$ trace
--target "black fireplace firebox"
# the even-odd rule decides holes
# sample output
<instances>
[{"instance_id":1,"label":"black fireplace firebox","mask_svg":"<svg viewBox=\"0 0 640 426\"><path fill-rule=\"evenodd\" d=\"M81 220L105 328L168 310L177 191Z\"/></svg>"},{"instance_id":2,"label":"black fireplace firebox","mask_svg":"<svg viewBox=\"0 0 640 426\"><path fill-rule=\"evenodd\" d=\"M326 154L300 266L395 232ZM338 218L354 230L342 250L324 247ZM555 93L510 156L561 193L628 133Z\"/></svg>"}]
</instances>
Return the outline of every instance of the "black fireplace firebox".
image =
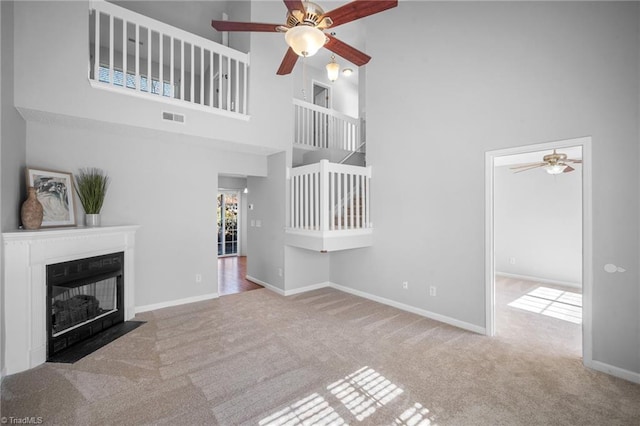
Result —
<instances>
[{"instance_id":1,"label":"black fireplace firebox","mask_svg":"<svg viewBox=\"0 0 640 426\"><path fill-rule=\"evenodd\" d=\"M48 346L47 359L77 343L88 339L119 323L124 322L124 252L115 253L54 264L47 266L47 314Z\"/></svg>"}]
</instances>

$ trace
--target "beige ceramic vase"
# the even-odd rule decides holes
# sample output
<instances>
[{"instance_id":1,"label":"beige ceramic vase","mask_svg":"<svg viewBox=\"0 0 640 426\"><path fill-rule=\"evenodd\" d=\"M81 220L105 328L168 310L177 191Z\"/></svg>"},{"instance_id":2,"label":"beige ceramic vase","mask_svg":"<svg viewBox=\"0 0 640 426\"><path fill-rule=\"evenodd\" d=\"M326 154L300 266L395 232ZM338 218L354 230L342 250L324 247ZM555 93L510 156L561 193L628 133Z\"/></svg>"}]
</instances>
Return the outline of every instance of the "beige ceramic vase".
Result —
<instances>
[{"instance_id":1,"label":"beige ceramic vase","mask_svg":"<svg viewBox=\"0 0 640 426\"><path fill-rule=\"evenodd\" d=\"M38 201L35 188L33 187L28 187L28 196L26 201L22 204L21 211L21 218L24 229L31 230L39 229L41 227L43 219L43 205Z\"/></svg>"}]
</instances>

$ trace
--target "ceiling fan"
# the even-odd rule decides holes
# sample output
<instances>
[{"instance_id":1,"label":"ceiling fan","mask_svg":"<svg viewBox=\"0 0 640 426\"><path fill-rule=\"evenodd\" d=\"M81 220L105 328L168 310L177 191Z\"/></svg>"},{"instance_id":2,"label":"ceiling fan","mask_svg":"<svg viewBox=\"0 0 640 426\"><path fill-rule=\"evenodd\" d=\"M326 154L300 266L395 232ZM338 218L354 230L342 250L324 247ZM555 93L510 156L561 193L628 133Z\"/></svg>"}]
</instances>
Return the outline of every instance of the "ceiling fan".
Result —
<instances>
[{"instance_id":1,"label":"ceiling fan","mask_svg":"<svg viewBox=\"0 0 640 426\"><path fill-rule=\"evenodd\" d=\"M567 155L563 153L557 153L555 149L554 149L552 154L545 155L542 162L525 164L524 164L509 168L516 173L526 171L541 167L544 167L548 174L555 174L566 173L576 170L567 163L579 164L583 161L579 159L573 159L567 158Z\"/></svg>"},{"instance_id":2,"label":"ceiling fan","mask_svg":"<svg viewBox=\"0 0 640 426\"><path fill-rule=\"evenodd\" d=\"M278 76L291 73L299 56L305 57L314 55L322 46L358 66L368 63L371 57L355 48L341 41L332 35L323 31L329 28L334 28L338 26L397 6L399 0L355 0L326 13L319 5L310 1L296 0L283 0L288 11L285 25L262 23L212 20L212 27L219 31L281 32L285 34L285 39L289 47L277 72Z\"/></svg>"}]
</instances>

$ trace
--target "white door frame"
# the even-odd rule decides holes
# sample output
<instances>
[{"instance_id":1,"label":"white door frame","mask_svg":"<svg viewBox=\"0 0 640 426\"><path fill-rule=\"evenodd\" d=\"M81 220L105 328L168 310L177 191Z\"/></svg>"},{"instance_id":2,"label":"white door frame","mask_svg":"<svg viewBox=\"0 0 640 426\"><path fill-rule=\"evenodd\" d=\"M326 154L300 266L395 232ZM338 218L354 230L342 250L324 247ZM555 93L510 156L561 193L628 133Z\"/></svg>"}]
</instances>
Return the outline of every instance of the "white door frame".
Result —
<instances>
[{"instance_id":1,"label":"white door frame","mask_svg":"<svg viewBox=\"0 0 640 426\"><path fill-rule=\"evenodd\" d=\"M592 155L591 136L539 144L489 151L485 155L485 252L486 314L485 325L486 335L495 336L495 281L494 234L494 161L496 157L577 146L582 146L582 243L583 307L582 312L583 320L582 335L583 346L583 365L592 366L592 310L593 276L592 202Z\"/></svg>"}]
</instances>

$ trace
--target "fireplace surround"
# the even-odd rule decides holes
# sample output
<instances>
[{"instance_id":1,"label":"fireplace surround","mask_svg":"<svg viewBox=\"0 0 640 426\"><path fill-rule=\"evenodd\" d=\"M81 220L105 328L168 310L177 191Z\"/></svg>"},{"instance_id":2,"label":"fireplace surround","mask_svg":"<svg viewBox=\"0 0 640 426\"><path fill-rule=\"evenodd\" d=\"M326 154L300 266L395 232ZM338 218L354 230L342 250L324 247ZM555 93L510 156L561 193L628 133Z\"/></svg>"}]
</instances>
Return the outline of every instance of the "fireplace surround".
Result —
<instances>
[{"instance_id":1,"label":"fireplace surround","mask_svg":"<svg viewBox=\"0 0 640 426\"><path fill-rule=\"evenodd\" d=\"M2 375L16 373L38 366L46 361L48 352L47 343L47 290L46 279L48 266L92 257L122 253L122 263L123 288L121 292L123 309L120 309L126 321L134 317L134 293L135 287L134 256L136 225L108 226L97 228L87 228L77 227L8 232L2 234L4 247L3 254L5 292L3 302L6 321L5 328L5 370ZM88 306L87 310L96 309ZM87 305L92 305L90 299Z\"/></svg>"}]
</instances>

